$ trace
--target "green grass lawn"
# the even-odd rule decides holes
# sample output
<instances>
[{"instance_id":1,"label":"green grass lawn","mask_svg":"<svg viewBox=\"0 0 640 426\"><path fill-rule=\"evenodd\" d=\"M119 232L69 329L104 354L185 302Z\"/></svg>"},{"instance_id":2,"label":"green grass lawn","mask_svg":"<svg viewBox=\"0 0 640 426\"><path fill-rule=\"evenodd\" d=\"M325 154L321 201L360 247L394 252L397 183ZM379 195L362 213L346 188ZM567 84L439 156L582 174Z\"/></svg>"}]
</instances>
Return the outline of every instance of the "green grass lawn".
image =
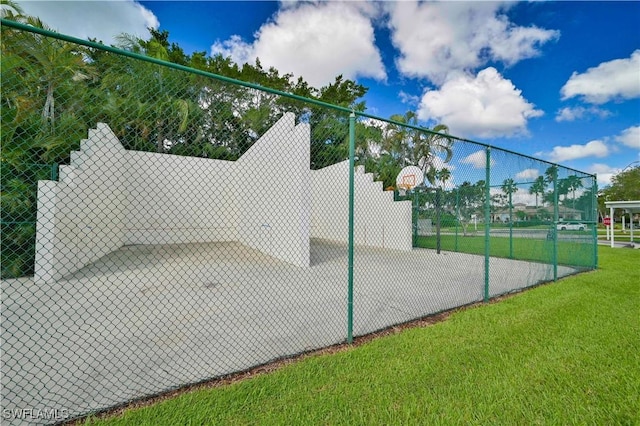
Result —
<instances>
[{"instance_id":1,"label":"green grass lawn","mask_svg":"<svg viewBox=\"0 0 640 426\"><path fill-rule=\"evenodd\" d=\"M512 246L511 248L508 237L490 237L490 255L496 257L510 258L512 252L514 259L525 260L548 263L552 263L553 255L553 241L542 239L520 238L513 238ZM564 233L584 237L578 241L558 241L558 263L568 265L590 268L594 263L594 249L591 243L592 234L590 232L566 231ZM485 250L485 242L484 235L465 236L461 234L456 237L455 235L441 235L441 249L447 251L454 251L473 254L483 255ZM437 240L435 236L424 237L420 235L415 243L417 247L436 249Z\"/></svg>"},{"instance_id":2,"label":"green grass lawn","mask_svg":"<svg viewBox=\"0 0 640 426\"><path fill-rule=\"evenodd\" d=\"M122 415L106 420L88 419L87 424L158 425L243 425L247 424L290 425L492 424L501 425L552 424L634 425L640 422L640 251L600 248L600 269L536 288L495 303L474 307L453 313L447 320L430 326L405 330L331 355L313 355L268 374L261 375L229 385L189 392L154 405L125 411Z\"/></svg>"}]
</instances>

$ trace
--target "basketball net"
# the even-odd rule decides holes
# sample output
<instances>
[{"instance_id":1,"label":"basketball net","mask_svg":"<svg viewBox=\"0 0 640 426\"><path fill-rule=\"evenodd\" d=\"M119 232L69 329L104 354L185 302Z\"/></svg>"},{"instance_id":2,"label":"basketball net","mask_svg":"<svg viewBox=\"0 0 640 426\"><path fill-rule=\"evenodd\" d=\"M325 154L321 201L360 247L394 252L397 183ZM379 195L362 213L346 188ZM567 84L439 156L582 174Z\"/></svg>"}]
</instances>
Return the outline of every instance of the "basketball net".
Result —
<instances>
[{"instance_id":1,"label":"basketball net","mask_svg":"<svg viewBox=\"0 0 640 426\"><path fill-rule=\"evenodd\" d=\"M415 174L410 174L408 175L402 176L402 183L399 184L397 188L407 191L415 187L416 182L416 178Z\"/></svg>"}]
</instances>

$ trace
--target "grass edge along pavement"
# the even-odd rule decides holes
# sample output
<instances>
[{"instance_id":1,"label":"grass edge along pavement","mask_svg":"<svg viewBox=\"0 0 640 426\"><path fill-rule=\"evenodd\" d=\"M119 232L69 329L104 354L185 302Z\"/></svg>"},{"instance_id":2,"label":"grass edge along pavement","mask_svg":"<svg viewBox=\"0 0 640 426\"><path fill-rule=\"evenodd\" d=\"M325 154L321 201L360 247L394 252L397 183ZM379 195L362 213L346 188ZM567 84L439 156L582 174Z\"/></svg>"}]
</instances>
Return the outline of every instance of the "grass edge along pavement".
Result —
<instances>
[{"instance_id":1,"label":"grass edge along pavement","mask_svg":"<svg viewBox=\"0 0 640 426\"><path fill-rule=\"evenodd\" d=\"M153 405L130 409L115 417L87 419L83 424L147 425L200 424L434 424L639 424L640 418L640 257L636 250L600 248L600 269L568 278L521 293L494 303L452 313L447 320L428 327L412 328L331 354L311 355L271 372L229 384L182 393Z\"/></svg>"}]
</instances>

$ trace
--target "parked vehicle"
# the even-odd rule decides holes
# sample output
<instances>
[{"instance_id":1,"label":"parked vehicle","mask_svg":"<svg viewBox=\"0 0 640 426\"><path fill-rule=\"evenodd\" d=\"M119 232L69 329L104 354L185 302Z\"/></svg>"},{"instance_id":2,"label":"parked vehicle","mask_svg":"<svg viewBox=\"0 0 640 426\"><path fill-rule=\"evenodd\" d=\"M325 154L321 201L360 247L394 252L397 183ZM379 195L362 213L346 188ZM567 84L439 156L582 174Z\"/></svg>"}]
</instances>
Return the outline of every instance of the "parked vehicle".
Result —
<instances>
[{"instance_id":1,"label":"parked vehicle","mask_svg":"<svg viewBox=\"0 0 640 426\"><path fill-rule=\"evenodd\" d=\"M586 230L586 225L581 223L559 223L557 226L557 230L575 230L582 231Z\"/></svg>"}]
</instances>

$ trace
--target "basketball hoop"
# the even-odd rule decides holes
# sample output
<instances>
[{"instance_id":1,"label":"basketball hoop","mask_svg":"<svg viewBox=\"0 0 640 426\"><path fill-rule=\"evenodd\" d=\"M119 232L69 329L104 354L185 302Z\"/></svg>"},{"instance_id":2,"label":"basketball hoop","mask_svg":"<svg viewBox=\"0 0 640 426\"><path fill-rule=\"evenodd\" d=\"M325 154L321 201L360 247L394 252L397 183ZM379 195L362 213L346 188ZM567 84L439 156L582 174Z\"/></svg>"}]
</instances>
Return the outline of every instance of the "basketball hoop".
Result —
<instances>
[{"instance_id":1,"label":"basketball hoop","mask_svg":"<svg viewBox=\"0 0 640 426\"><path fill-rule=\"evenodd\" d=\"M408 174L403 176L402 177L402 182L401 186L409 188L412 188L416 186L416 175L414 174Z\"/></svg>"},{"instance_id":2,"label":"basketball hoop","mask_svg":"<svg viewBox=\"0 0 640 426\"><path fill-rule=\"evenodd\" d=\"M424 174L421 169L416 166L407 166L401 170L396 179L396 187L401 190L408 191L420 185L424 182Z\"/></svg>"}]
</instances>

